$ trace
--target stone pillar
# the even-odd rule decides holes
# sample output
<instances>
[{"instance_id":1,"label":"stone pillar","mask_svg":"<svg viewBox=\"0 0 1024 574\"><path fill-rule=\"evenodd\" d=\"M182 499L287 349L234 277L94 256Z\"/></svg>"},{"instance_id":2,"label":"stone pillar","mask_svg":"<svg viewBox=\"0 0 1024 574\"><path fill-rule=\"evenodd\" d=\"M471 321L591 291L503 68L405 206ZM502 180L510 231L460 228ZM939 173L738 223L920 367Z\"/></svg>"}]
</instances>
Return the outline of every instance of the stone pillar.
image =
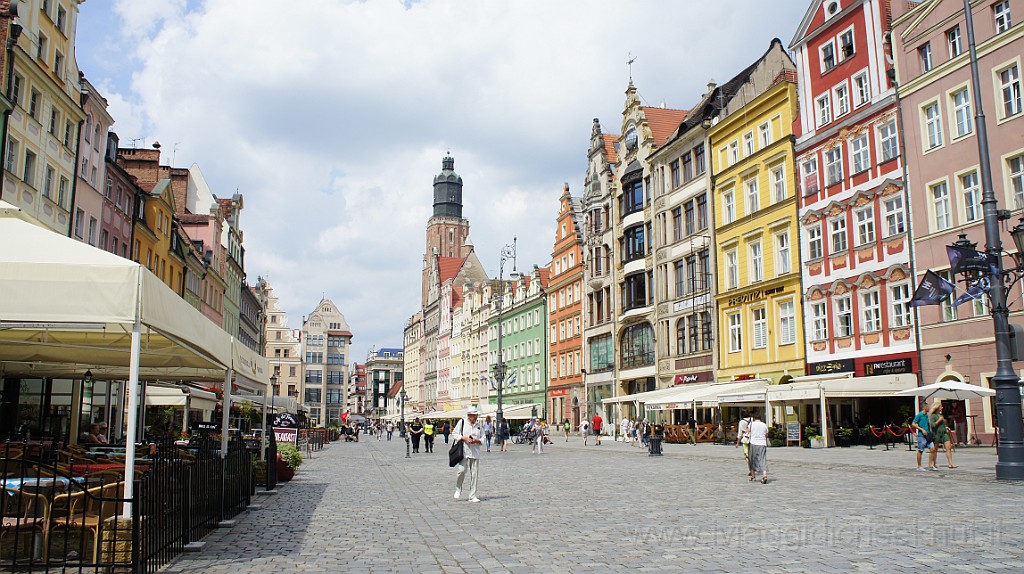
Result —
<instances>
[{"instance_id":1,"label":"stone pillar","mask_svg":"<svg viewBox=\"0 0 1024 574\"><path fill-rule=\"evenodd\" d=\"M133 526L131 517L115 516L105 520L103 525L99 558L100 563L118 565L111 571L116 572L132 572L133 544Z\"/></svg>"}]
</instances>

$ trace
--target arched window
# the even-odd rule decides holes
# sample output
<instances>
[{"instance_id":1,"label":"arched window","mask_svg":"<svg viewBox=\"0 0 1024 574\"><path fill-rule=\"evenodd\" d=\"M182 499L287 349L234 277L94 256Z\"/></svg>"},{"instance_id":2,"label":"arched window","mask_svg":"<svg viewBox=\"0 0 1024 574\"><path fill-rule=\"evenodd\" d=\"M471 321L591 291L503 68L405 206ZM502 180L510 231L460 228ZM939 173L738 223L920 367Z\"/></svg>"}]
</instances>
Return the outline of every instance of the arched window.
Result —
<instances>
[{"instance_id":1,"label":"arched window","mask_svg":"<svg viewBox=\"0 0 1024 574\"><path fill-rule=\"evenodd\" d=\"M621 368L633 368L654 365L655 359L653 327L648 323L644 322L627 327L624 331L620 343L620 353L622 360Z\"/></svg>"}]
</instances>

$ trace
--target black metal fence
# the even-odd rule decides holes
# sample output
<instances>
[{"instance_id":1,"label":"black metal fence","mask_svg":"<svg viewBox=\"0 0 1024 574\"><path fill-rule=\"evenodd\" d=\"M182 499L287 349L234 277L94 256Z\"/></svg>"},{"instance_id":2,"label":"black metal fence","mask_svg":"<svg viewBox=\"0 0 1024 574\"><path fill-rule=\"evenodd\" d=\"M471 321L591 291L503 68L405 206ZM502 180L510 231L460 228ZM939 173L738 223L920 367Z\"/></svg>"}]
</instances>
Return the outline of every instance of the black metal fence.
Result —
<instances>
[{"instance_id":1,"label":"black metal fence","mask_svg":"<svg viewBox=\"0 0 1024 574\"><path fill-rule=\"evenodd\" d=\"M221 457L217 442L201 440L182 448L171 442L156 444L138 452L134 480L134 496L126 500L123 454L90 452L78 447L68 447L54 454L52 461L42 453L33 454L15 443L0 448L0 511L4 520L0 534L0 571L36 572L93 570L153 573L180 553L189 542L198 541L222 521L233 517L248 506L256 484L252 465L257 452L246 448L241 441L231 441L225 457Z\"/></svg>"},{"instance_id":2,"label":"black metal fence","mask_svg":"<svg viewBox=\"0 0 1024 574\"><path fill-rule=\"evenodd\" d=\"M267 446L265 472L265 488L269 491L275 489L278 481L277 464L277 447L275 434L272 432L266 433L267 438Z\"/></svg>"}]
</instances>

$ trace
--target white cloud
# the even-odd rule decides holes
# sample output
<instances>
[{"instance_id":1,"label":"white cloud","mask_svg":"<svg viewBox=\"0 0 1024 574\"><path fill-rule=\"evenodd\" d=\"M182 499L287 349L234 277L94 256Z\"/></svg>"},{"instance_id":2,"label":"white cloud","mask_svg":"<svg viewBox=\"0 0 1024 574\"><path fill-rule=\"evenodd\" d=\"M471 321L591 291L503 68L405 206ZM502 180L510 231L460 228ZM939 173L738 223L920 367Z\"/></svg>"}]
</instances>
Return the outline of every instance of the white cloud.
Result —
<instances>
[{"instance_id":1,"label":"white cloud","mask_svg":"<svg viewBox=\"0 0 1024 574\"><path fill-rule=\"evenodd\" d=\"M356 334L356 349L401 345L403 324L418 304L425 223L431 212L432 180L449 148L465 181L464 202L472 238L486 269L496 276L499 249L517 235L520 268L548 262L563 182L580 194L592 119L599 116L606 132L618 132L628 75L627 54L634 53L633 80L649 104L685 108L697 101L709 77L724 82L765 52L773 35L789 39L806 6L789 0L722 2L639 1L624 4L607 0L487 2L374 0L365 2L232 0L144 2L121 0L115 4L120 34L79 26L78 63L108 99L123 146L135 136L161 141L167 160L176 144L175 163L182 167L198 162L216 194L226 197L237 190L246 196L242 219L249 276L268 275L295 325L325 294L339 305ZM97 52L99 78L90 75L90 48ZM106 10L105 4L84 3L81 11ZM114 69L109 59L117 52L125 69Z\"/></svg>"}]
</instances>

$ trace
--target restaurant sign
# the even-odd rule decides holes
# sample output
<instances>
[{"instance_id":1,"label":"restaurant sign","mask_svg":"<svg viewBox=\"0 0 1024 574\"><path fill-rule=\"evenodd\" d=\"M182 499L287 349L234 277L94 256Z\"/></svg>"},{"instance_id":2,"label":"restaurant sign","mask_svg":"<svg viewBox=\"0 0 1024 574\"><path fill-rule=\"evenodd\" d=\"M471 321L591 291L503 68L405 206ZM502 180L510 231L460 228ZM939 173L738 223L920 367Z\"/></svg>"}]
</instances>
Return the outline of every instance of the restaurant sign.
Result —
<instances>
[{"instance_id":1,"label":"restaurant sign","mask_svg":"<svg viewBox=\"0 0 1024 574\"><path fill-rule=\"evenodd\" d=\"M835 360L812 363L808 364L808 375L819 375L835 373L851 372L855 372L855 364L853 359L843 359L839 360Z\"/></svg>"},{"instance_id":2,"label":"restaurant sign","mask_svg":"<svg viewBox=\"0 0 1024 574\"><path fill-rule=\"evenodd\" d=\"M760 289L741 295L729 298L728 303L729 306L733 306L750 302L758 301L776 294L784 292L785 288L786 287L781 286L765 289Z\"/></svg>"},{"instance_id":3,"label":"restaurant sign","mask_svg":"<svg viewBox=\"0 0 1024 574\"><path fill-rule=\"evenodd\" d=\"M274 430L275 439L277 443L287 443L296 444L297 440L297 429L293 428L288 428L274 427L273 432Z\"/></svg>"},{"instance_id":4,"label":"restaurant sign","mask_svg":"<svg viewBox=\"0 0 1024 574\"><path fill-rule=\"evenodd\" d=\"M900 358L882 361L868 362L864 364L865 376L909 373L913 372L912 367L912 358Z\"/></svg>"},{"instance_id":5,"label":"restaurant sign","mask_svg":"<svg viewBox=\"0 0 1024 574\"><path fill-rule=\"evenodd\" d=\"M675 375L673 381L673 385L679 385L704 382L712 382L712 371L699 371L701 372L685 373L680 373Z\"/></svg>"},{"instance_id":6,"label":"restaurant sign","mask_svg":"<svg viewBox=\"0 0 1024 574\"><path fill-rule=\"evenodd\" d=\"M568 394L568 388L560 388L556 389L549 389L549 395L553 397L558 396L564 396Z\"/></svg>"}]
</instances>

